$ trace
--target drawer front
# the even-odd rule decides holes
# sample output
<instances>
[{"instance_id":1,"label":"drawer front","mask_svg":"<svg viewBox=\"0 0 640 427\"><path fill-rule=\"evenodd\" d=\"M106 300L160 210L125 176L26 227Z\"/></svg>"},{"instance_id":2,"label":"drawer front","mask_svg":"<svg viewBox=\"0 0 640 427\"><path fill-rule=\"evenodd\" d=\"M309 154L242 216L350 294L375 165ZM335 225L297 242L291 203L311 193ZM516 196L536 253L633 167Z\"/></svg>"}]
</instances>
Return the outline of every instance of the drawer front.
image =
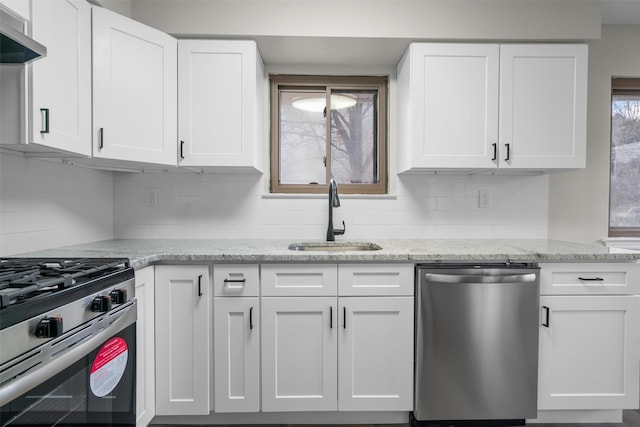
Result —
<instances>
[{"instance_id":1,"label":"drawer front","mask_svg":"<svg viewBox=\"0 0 640 427\"><path fill-rule=\"evenodd\" d=\"M337 265L333 264L266 264L261 266L261 286L262 296L337 296Z\"/></svg>"},{"instance_id":2,"label":"drawer front","mask_svg":"<svg viewBox=\"0 0 640 427\"><path fill-rule=\"evenodd\" d=\"M414 293L414 264L340 264L338 270L339 296L412 296Z\"/></svg>"},{"instance_id":3,"label":"drawer front","mask_svg":"<svg viewBox=\"0 0 640 427\"><path fill-rule=\"evenodd\" d=\"M636 263L565 263L558 264L550 263L541 263L541 295L593 295L602 294L615 295L636 294L640 293L640 264Z\"/></svg>"},{"instance_id":4,"label":"drawer front","mask_svg":"<svg viewBox=\"0 0 640 427\"><path fill-rule=\"evenodd\" d=\"M259 296L259 268L257 264L214 264L213 272L214 296Z\"/></svg>"}]
</instances>

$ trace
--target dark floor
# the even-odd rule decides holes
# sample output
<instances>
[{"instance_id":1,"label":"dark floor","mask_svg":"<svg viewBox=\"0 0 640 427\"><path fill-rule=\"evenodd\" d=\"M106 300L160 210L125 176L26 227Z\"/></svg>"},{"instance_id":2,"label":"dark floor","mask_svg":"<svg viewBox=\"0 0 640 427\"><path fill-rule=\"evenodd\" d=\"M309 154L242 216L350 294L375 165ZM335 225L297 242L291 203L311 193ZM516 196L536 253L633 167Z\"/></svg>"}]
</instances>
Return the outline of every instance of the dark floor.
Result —
<instances>
[{"instance_id":1,"label":"dark floor","mask_svg":"<svg viewBox=\"0 0 640 427\"><path fill-rule=\"evenodd\" d=\"M640 410L629 410L623 412L623 423L605 423L561 424L531 424L532 427L640 427Z\"/></svg>"},{"instance_id":2,"label":"dark floor","mask_svg":"<svg viewBox=\"0 0 640 427\"><path fill-rule=\"evenodd\" d=\"M631 410L627 411L624 411L622 423L595 423L573 424L530 424L531 427L640 427L640 411L636 410ZM409 424L390 424L384 425L370 424L366 425L332 425L329 427L409 427ZM297 425L273 424L267 426L270 427L328 427L325 425ZM217 425L214 427L258 427L262 425ZM168 425L159 425L156 427L206 427L204 426L188 426L182 425L178 426Z\"/></svg>"}]
</instances>

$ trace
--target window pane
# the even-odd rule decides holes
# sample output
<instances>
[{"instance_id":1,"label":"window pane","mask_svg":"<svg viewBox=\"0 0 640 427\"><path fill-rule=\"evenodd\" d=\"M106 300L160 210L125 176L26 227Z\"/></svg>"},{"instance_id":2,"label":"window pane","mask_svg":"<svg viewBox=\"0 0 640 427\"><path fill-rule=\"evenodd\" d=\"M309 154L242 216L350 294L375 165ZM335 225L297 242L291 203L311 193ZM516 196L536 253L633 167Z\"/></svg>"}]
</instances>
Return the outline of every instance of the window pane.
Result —
<instances>
[{"instance_id":1,"label":"window pane","mask_svg":"<svg viewBox=\"0 0 640 427\"><path fill-rule=\"evenodd\" d=\"M376 119L377 115L377 100L376 91L332 91L331 127L331 167L332 177L339 183L360 183L369 184L378 182L377 164L378 160Z\"/></svg>"},{"instance_id":2,"label":"window pane","mask_svg":"<svg viewBox=\"0 0 640 427\"><path fill-rule=\"evenodd\" d=\"M640 167L640 95L614 95L612 105L612 131L610 209L610 227L625 227L640 228Z\"/></svg>"},{"instance_id":3,"label":"window pane","mask_svg":"<svg viewBox=\"0 0 640 427\"><path fill-rule=\"evenodd\" d=\"M326 176L324 161L326 153L326 121L324 117L325 92L313 91L281 90L279 94L280 135L279 156L280 160L279 175L280 184L307 184L312 183L325 184Z\"/></svg>"}]
</instances>

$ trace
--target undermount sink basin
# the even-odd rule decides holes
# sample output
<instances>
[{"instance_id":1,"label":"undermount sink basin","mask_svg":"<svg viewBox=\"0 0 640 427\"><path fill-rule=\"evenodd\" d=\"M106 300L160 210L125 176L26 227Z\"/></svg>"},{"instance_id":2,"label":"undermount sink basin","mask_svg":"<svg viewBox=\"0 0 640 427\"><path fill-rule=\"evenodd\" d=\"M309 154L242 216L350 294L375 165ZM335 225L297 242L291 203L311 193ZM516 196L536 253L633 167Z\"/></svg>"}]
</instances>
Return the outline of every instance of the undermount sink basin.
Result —
<instances>
[{"instance_id":1,"label":"undermount sink basin","mask_svg":"<svg viewBox=\"0 0 640 427\"><path fill-rule=\"evenodd\" d=\"M300 251L371 251L380 250L383 248L372 242L326 242L322 241L320 242L307 242L293 243L288 246L288 249Z\"/></svg>"}]
</instances>

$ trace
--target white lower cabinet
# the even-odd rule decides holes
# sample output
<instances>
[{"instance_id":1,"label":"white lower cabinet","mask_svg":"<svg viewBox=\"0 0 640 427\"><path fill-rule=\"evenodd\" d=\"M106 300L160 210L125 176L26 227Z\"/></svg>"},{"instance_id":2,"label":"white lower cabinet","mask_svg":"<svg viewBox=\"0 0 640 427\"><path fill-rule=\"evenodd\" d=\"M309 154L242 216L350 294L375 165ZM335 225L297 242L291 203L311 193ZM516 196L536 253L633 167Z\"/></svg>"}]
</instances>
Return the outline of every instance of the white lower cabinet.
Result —
<instances>
[{"instance_id":1,"label":"white lower cabinet","mask_svg":"<svg viewBox=\"0 0 640 427\"><path fill-rule=\"evenodd\" d=\"M155 283L156 415L203 415L226 413L330 411L411 411L413 402L413 333L414 327L413 264L380 265L354 264L342 268L336 264L215 264L211 267L195 265L161 265L155 267ZM210 286L210 268L213 279Z\"/></svg>"},{"instance_id":2,"label":"white lower cabinet","mask_svg":"<svg viewBox=\"0 0 640 427\"><path fill-rule=\"evenodd\" d=\"M539 385L538 408L543 410L638 409L639 348L638 343L640 332L640 296L602 296L541 296L542 324L540 332Z\"/></svg>"},{"instance_id":3,"label":"white lower cabinet","mask_svg":"<svg viewBox=\"0 0 640 427\"><path fill-rule=\"evenodd\" d=\"M154 266L149 266L135 272L135 294L137 301L136 346L136 426L141 427L147 426L155 415L155 354L154 317L155 309Z\"/></svg>"},{"instance_id":4,"label":"white lower cabinet","mask_svg":"<svg viewBox=\"0 0 640 427\"><path fill-rule=\"evenodd\" d=\"M340 297L338 314L343 317L339 325L338 350L338 411L374 411L378 410L399 411L410 411L413 406L413 340L414 302L412 297Z\"/></svg>"},{"instance_id":5,"label":"white lower cabinet","mask_svg":"<svg viewBox=\"0 0 640 427\"><path fill-rule=\"evenodd\" d=\"M215 383L214 388L215 412L225 413L230 412L258 412L260 408L260 340L259 299L255 297L234 297L214 298L214 373Z\"/></svg>"},{"instance_id":6,"label":"white lower cabinet","mask_svg":"<svg viewBox=\"0 0 640 427\"><path fill-rule=\"evenodd\" d=\"M156 299L156 415L203 415L210 413L210 346L211 326L210 313L210 282L209 267L201 265L159 265L155 269Z\"/></svg>"},{"instance_id":7,"label":"white lower cabinet","mask_svg":"<svg viewBox=\"0 0 640 427\"><path fill-rule=\"evenodd\" d=\"M291 265L266 266L264 277L282 277L288 279L278 292L279 296L286 294L286 288L290 288L293 296L262 297L262 411L410 411L413 404L413 312L413 265L385 266L350 265L347 272L341 276L346 286L338 282L338 289L352 289L347 278L365 274L385 295L393 287L400 296L327 296L326 286L307 286L308 296L302 296L306 278L323 277L322 283L332 282L342 266L309 264L303 272L299 266ZM411 282L408 286L396 286L399 276ZM371 295L376 295L376 290L370 289Z\"/></svg>"},{"instance_id":8,"label":"white lower cabinet","mask_svg":"<svg viewBox=\"0 0 640 427\"><path fill-rule=\"evenodd\" d=\"M264 297L262 303L262 411L328 411L337 409L337 297Z\"/></svg>"}]
</instances>

